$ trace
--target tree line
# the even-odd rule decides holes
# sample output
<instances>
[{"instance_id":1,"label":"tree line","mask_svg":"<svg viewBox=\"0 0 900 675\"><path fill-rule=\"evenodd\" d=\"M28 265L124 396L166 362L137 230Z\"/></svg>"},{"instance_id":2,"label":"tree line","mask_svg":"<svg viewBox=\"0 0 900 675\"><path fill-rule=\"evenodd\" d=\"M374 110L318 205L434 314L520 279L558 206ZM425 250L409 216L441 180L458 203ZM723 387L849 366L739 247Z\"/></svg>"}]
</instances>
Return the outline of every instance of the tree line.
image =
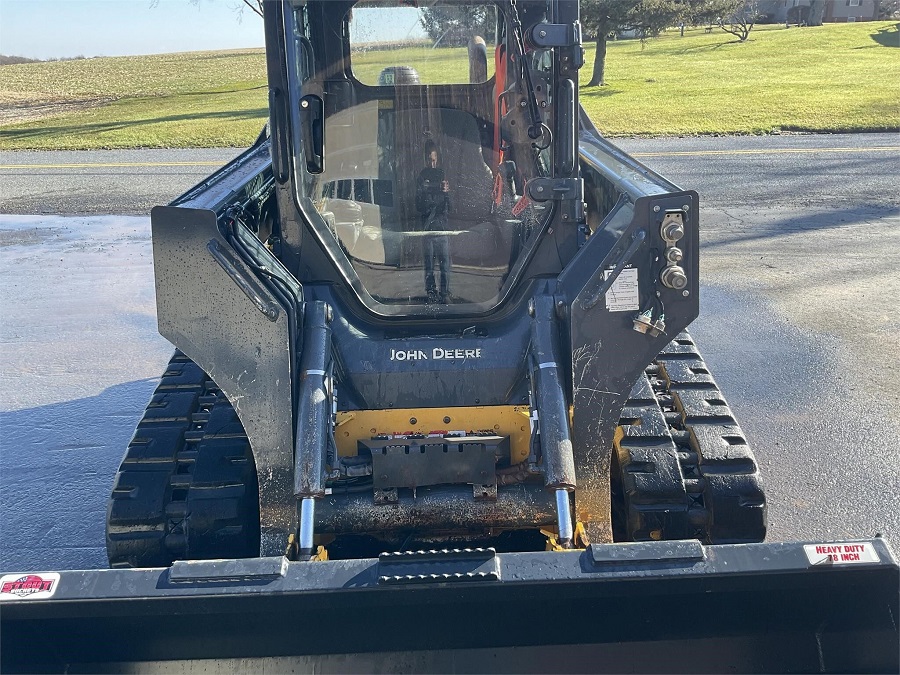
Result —
<instances>
[{"instance_id":1,"label":"tree line","mask_svg":"<svg viewBox=\"0 0 900 675\"><path fill-rule=\"evenodd\" d=\"M581 19L584 26L597 43L593 72L588 86L605 86L605 62L608 38L619 31L630 30L638 32L641 37L654 37L667 27L679 25L696 25L715 26L734 35L741 41L745 41L757 20L758 8L756 0L581 0ZM820 4L823 14L826 0L812 0L812 4ZM818 20L821 25L821 13Z\"/></svg>"},{"instance_id":2,"label":"tree line","mask_svg":"<svg viewBox=\"0 0 900 675\"><path fill-rule=\"evenodd\" d=\"M605 86L605 64L608 38L620 31L636 31L642 38L655 36L668 27L680 25L683 31L684 25L716 27L737 37L740 42L746 41L759 16L758 0L580 0L581 21L587 32L597 43L592 76L587 86ZM421 23L428 36L443 46L464 46L472 35L489 35L494 15L486 11L484 4L446 6L434 5L423 8ZM807 26L822 25L827 0L809 0L808 4L797 8L803 10L802 22ZM900 12L900 0L877 0L879 18L890 18ZM265 0L242 0L235 8L240 15L247 8L262 17ZM160 0L151 0L152 7ZM798 22L802 19L799 14L795 17ZM196 5L200 0L189 0Z\"/></svg>"}]
</instances>

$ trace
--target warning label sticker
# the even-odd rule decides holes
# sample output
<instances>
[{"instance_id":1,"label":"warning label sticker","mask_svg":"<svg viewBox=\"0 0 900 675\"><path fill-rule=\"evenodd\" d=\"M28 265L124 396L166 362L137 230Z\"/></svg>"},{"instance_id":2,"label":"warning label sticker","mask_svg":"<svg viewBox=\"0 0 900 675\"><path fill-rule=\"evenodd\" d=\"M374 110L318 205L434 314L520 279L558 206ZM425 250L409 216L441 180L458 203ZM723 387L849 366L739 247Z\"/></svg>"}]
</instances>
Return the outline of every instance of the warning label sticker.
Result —
<instances>
[{"instance_id":1,"label":"warning label sticker","mask_svg":"<svg viewBox=\"0 0 900 675\"><path fill-rule=\"evenodd\" d=\"M872 543L864 543L828 544L813 544L804 546L804 550L811 565L832 565L866 563L876 563L880 561Z\"/></svg>"},{"instance_id":2,"label":"warning label sticker","mask_svg":"<svg viewBox=\"0 0 900 675\"><path fill-rule=\"evenodd\" d=\"M60 578L60 573L44 573L40 574L8 574L0 578L0 601L30 599L46 599L52 597L56 591Z\"/></svg>"},{"instance_id":3,"label":"warning label sticker","mask_svg":"<svg viewBox=\"0 0 900 675\"><path fill-rule=\"evenodd\" d=\"M624 311L635 311L639 309L639 299L638 272L637 268L624 268L606 293L606 309L613 312ZM603 279L609 279L613 270L605 270Z\"/></svg>"}]
</instances>

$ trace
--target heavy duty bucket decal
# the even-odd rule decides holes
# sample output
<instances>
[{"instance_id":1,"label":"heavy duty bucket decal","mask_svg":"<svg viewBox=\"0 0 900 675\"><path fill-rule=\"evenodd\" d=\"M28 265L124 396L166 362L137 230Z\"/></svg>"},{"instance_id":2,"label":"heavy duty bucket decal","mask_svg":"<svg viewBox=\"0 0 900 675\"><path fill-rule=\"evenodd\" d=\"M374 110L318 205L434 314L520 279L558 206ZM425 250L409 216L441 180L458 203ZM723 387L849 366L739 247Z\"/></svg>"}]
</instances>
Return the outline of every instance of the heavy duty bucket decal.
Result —
<instances>
[{"instance_id":1,"label":"heavy duty bucket decal","mask_svg":"<svg viewBox=\"0 0 900 675\"><path fill-rule=\"evenodd\" d=\"M811 565L836 565L860 563L876 563L881 562L871 543L826 544L813 544L804 546L804 550Z\"/></svg>"},{"instance_id":2,"label":"heavy duty bucket decal","mask_svg":"<svg viewBox=\"0 0 900 675\"><path fill-rule=\"evenodd\" d=\"M28 599L47 599L53 596L58 586L60 578L60 573L43 573L41 574L14 574L4 575L0 580L0 601Z\"/></svg>"}]
</instances>

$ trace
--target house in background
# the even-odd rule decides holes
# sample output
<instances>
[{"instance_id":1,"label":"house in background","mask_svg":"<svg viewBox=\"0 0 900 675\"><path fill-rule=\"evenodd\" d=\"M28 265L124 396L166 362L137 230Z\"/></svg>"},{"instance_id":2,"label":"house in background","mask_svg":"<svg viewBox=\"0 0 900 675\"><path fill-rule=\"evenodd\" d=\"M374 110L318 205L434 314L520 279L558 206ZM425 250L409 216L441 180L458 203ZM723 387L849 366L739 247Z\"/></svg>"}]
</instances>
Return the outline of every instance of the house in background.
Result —
<instances>
[{"instance_id":1,"label":"house in background","mask_svg":"<svg viewBox=\"0 0 900 675\"><path fill-rule=\"evenodd\" d=\"M823 22L840 22L871 21L876 19L878 9L877 0L832 0L826 2L826 7Z\"/></svg>"},{"instance_id":2,"label":"house in background","mask_svg":"<svg viewBox=\"0 0 900 675\"><path fill-rule=\"evenodd\" d=\"M878 8L878 0L825 0L825 7L823 17L824 23L837 22L871 21L876 19ZM763 0L758 3L759 13L765 15L775 23L801 23L805 21L810 9L813 0Z\"/></svg>"}]
</instances>

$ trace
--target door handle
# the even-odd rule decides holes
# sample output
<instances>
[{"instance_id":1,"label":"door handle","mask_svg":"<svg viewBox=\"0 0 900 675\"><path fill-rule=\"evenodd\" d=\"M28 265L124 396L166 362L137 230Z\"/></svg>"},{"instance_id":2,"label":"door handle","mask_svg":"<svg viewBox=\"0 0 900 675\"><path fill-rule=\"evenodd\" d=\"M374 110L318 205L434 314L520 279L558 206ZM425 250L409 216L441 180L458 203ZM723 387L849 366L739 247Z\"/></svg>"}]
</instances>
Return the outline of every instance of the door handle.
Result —
<instances>
[{"instance_id":1,"label":"door handle","mask_svg":"<svg viewBox=\"0 0 900 675\"><path fill-rule=\"evenodd\" d=\"M300 100L301 134L302 145L305 157L307 171L312 174L321 174L324 170L324 101L317 95L305 95Z\"/></svg>"}]
</instances>

